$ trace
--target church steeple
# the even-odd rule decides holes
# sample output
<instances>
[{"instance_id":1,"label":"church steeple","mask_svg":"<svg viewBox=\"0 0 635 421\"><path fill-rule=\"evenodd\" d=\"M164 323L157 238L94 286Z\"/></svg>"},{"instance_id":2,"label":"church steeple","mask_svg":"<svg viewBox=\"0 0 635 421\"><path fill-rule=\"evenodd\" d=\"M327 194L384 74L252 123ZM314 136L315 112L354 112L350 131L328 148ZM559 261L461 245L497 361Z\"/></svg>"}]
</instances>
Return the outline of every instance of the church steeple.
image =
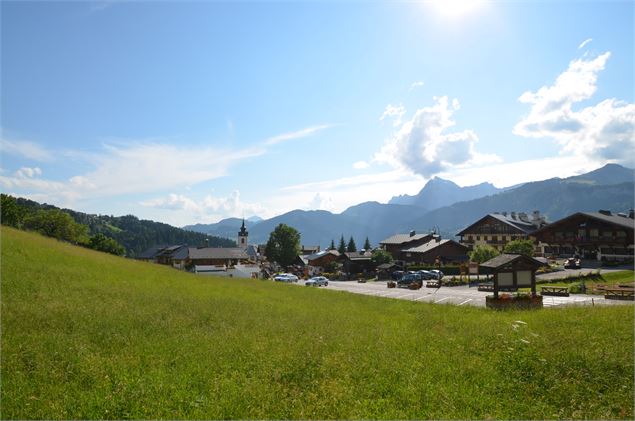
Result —
<instances>
[{"instance_id":1,"label":"church steeple","mask_svg":"<svg viewBox=\"0 0 635 421\"><path fill-rule=\"evenodd\" d=\"M238 233L238 242L237 240L238 247L243 248L247 248L248 244L248 231L246 230L244 217L242 223L242 225L239 232Z\"/></svg>"}]
</instances>

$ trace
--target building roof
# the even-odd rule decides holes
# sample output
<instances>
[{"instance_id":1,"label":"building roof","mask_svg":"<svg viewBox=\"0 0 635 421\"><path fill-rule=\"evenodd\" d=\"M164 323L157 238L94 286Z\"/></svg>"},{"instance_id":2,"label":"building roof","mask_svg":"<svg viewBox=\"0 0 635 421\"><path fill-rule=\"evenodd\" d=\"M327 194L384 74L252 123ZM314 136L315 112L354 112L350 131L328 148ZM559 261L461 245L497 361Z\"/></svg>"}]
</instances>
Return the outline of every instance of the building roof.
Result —
<instances>
[{"instance_id":1,"label":"building roof","mask_svg":"<svg viewBox=\"0 0 635 421\"><path fill-rule=\"evenodd\" d=\"M163 245L159 246L153 246L147 249L140 253L135 257L138 259L153 259L158 255L167 247L166 245Z\"/></svg>"},{"instance_id":2,"label":"building roof","mask_svg":"<svg viewBox=\"0 0 635 421\"><path fill-rule=\"evenodd\" d=\"M580 214L606 222L626 228L635 229L635 219L627 217L617 215L613 214L609 215L599 212L581 212Z\"/></svg>"},{"instance_id":3,"label":"building roof","mask_svg":"<svg viewBox=\"0 0 635 421\"><path fill-rule=\"evenodd\" d=\"M349 260L354 261L370 260L372 256L372 253L368 252L361 253L359 252L347 252L342 255L343 256Z\"/></svg>"},{"instance_id":4,"label":"building roof","mask_svg":"<svg viewBox=\"0 0 635 421\"><path fill-rule=\"evenodd\" d=\"M319 252L303 256L305 258L309 261L315 260L325 256L326 255L330 254L336 256L334 257L339 257L340 253L336 250L325 250Z\"/></svg>"},{"instance_id":5,"label":"building roof","mask_svg":"<svg viewBox=\"0 0 635 421\"><path fill-rule=\"evenodd\" d=\"M463 235L473 227L479 224L487 218L489 217L493 218L510 226L526 234L529 234L537 230L537 226L530 222L520 220L519 217L513 218L511 214L509 215L505 215L497 213L489 213L472 224L460 231L457 235Z\"/></svg>"},{"instance_id":6,"label":"building roof","mask_svg":"<svg viewBox=\"0 0 635 421\"><path fill-rule=\"evenodd\" d=\"M239 248L195 248L189 247L189 256L191 260L200 259L248 259L249 257L245 249Z\"/></svg>"},{"instance_id":7,"label":"building roof","mask_svg":"<svg viewBox=\"0 0 635 421\"><path fill-rule=\"evenodd\" d=\"M189 247L185 246L180 246L179 248L175 250L171 253L171 257L174 259L180 260L184 260L188 258L189 256Z\"/></svg>"},{"instance_id":8,"label":"building roof","mask_svg":"<svg viewBox=\"0 0 635 421\"><path fill-rule=\"evenodd\" d=\"M250 257L254 257L254 258L258 256L258 247L254 245L248 245L246 248L246 252Z\"/></svg>"},{"instance_id":9,"label":"building roof","mask_svg":"<svg viewBox=\"0 0 635 421\"><path fill-rule=\"evenodd\" d=\"M384 270L388 270L395 267L398 267L398 265L394 263L385 263L380 265L379 266L378 264L377 269Z\"/></svg>"},{"instance_id":10,"label":"building roof","mask_svg":"<svg viewBox=\"0 0 635 421\"><path fill-rule=\"evenodd\" d=\"M396 234L382 241L379 243L385 245L390 244L402 244L423 239L431 234Z\"/></svg>"},{"instance_id":11,"label":"building roof","mask_svg":"<svg viewBox=\"0 0 635 421\"><path fill-rule=\"evenodd\" d=\"M550 229L556 228L561 224L566 222L579 216L583 216L601 221L607 223L632 230L635 230L635 219L628 217L621 216L613 214L609 215L599 212L579 212L561 219L550 224L533 233L534 234L542 233Z\"/></svg>"},{"instance_id":12,"label":"building roof","mask_svg":"<svg viewBox=\"0 0 635 421\"><path fill-rule=\"evenodd\" d=\"M518 260L523 260L532 264L539 268L543 263L531 257L519 254L502 254L479 265L482 267L494 269L497 269Z\"/></svg>"},{"instance_id":13,"label":"building roof","mask_svg":"<svg viewBox=\"0 0 635 421\"><path fill-rule=\"evenodd\" d=\"M438 241L432 240L422 245L402 250L402 252L413 253L426 253L445 244L449 242L455 243L456 245L461 247L467 250L467 247L452 240L448 239L443 239Z\"/></svg>"}]
</instances>

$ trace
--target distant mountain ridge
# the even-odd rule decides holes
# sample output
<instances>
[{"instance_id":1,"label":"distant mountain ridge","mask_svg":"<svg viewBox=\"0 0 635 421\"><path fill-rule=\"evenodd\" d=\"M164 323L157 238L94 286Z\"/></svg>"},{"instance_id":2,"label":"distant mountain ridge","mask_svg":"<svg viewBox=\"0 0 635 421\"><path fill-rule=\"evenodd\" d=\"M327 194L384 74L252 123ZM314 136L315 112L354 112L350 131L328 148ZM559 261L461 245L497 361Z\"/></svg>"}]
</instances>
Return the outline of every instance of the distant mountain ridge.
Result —
<instances>
[{"instance_id":1,"label":"distant mountain ridge","mask_svg":"<svg viewBox=\"0 0 635 421\"><path fill-rule=\"evenodd\" d=\"M470 200L498 193L505 190L497 188L492 184L485 182L477 185L461 187L449 180L446 180L438 177L434 177L425 184L418 194L412 196L406 195L397 196L390 199L389 204L412 205L417 206L429 211L453 204L453 203Z\"/></svg>"},{"instance_id":2,"label":"distant mountain ridge","mask_svg":"<svg viewBox=\"0 0 635 421\"><path fill-rule=\"evenodd\" d=\"M454 236L460 230L488 213L504 211L531 212L538 209L550 222L579 211L594 211L605 209L622 212L634 208L634 185L635 171L616 164L609 164L588 173L562 179L556 178L523 184L504 189L499 189L488 183L463 188L450 181L437 178L431 179L417 195L392 197L391 202L405 201L410 204L367 202L352 206L339 214L323 211L311 211L295 210L249 226L251 243L265 243L270 233L281 222L300 230L302 244L328 246L332 239L337 244L341 235L347 240L351 235L359 245L368 237L373 246L391 235L410 231L425 232L438 229L444 237ZM213 235L219 235L227 226L226 219L216 224L185 227L194 230L200 228ZM243 220L231 218L233 224L230 238L234 238Z\"/></svg>"}]
</instances>

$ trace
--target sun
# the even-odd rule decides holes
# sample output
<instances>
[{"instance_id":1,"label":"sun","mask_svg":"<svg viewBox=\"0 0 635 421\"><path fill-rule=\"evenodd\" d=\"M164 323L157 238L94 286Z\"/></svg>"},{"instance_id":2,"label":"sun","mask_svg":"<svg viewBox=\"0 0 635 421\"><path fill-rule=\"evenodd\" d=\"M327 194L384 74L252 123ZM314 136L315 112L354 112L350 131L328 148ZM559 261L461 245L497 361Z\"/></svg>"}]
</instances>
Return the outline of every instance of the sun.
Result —
<instances>
[{"instance_id":1,"label":"sun","mask_svg":"<svg viewBox=\"0 0 635 421\"><path fill-rule=\"evenodd\" d=\"M432 0L432 4L434 7L441 15L449 17L460 17L480 9L484 4L486 0Z\"/></svg>"}]
</instances>

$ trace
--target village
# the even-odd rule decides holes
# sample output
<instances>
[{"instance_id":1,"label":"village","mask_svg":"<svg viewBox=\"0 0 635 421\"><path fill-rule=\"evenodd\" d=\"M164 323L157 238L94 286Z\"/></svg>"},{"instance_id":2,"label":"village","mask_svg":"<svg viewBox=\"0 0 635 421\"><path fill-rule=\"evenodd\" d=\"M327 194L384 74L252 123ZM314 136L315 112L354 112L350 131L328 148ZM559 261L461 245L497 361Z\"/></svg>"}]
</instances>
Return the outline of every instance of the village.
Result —
<instances>
[{"instance_id":1,"label":"village","mask_svg":"<svg viewBox=\"0 0 635 421\"><path fill-rule=\"evenodd\" d=\"M334 282L356 281L361 284L374 281L383 281L388 288L401 287L417 290L425 286L429 288L466 285L480 291L494 292L493 299L499 299L499 291L516 292L522 288L530 288L530 296L536 297L536 271L545 273L565 269L578 269L577 275L589 275L599 268L632 264L634 255L634 212L615 214L604 209L597 212L579 212L550 223L536 210L531 215L521 212L488 213L456 234L457 239L443 238L436 232L419 233L415 231L396 234L381 241L376 248L342 252L332 247L322 250L319 245L312 246L302 245L292 265L284 267L267 259L264 245L251 245L244 221L236 239L237 247L232 248L194 247L183 245L156 246L139 255L137 259L166 265L198 274L242 278L272 279L285 282L308 280L307 285L327 285ZM516 240L530 241L533 246L533 257L504 253L506 246ZM633 284L604 290L605 299L633 300ZM501 254L485 262L470 261L470 255L476 248L487 246ZM568 287L542 287L542 296L570 296ZM382 262L373 257L380 250L390 257ZM363 292L355 289L350 292Z\"/></svg>"}]
</instances>

